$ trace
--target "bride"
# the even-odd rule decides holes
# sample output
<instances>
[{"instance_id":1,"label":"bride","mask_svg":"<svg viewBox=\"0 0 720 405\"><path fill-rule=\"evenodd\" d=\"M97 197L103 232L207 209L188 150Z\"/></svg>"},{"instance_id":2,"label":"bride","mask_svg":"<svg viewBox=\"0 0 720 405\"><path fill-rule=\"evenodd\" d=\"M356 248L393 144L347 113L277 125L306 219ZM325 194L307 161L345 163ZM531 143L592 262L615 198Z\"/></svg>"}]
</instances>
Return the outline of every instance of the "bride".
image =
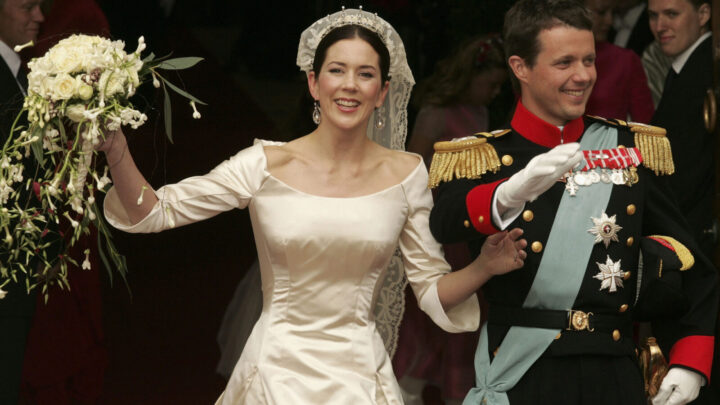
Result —
<instances>
[{"instance_id":1,"label":"bride","mask_svg":"<svg viewBox=\"0 0 720 405\"><path fill-rule=\"evenodd\" d=\"M525 242L519 229L489 237L480 255L466 268L450 273L439 246L428 229L428 217L432 204L426 168L419 155L386 148L369 138L397 149L402 148L406 132L406 106L413 80L406 61L403 44L395 30L378 16L361 10L343 10L315 22L301 36L297 63L307 74L309 91L316 102L313 117L318 126L312 133L288 143L261 141L227 159L210 172L153 191L135 165L122 132L111 133L99 148L106 154L114 183L105 200L105 216L114 227L130 232L154 232L199 221L234 208L249 208L257 246L263 293L263 309L218 404L402 404L400 392L372 312L388 264L399 245L406 275L422 309L442 328L451 332L475 330L479 322L479 307L474 292L491 277L523 266Z\"/></svg>"}]
</instances>

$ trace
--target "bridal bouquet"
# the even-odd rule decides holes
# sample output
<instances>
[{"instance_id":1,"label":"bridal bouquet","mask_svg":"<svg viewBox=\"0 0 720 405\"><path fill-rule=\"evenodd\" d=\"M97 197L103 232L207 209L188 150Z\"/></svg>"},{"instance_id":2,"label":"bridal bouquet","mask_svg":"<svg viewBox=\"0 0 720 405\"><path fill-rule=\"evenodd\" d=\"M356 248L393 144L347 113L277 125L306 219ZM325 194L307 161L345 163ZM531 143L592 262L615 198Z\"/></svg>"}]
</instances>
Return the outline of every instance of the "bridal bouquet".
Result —
<instances>
[{"instance_id":1,"label":"bridal bouquet","mask_svg":"<svg viewBox=\"0 0 720 405\"><path fill-rule=\"evenodd\" d=\"M190 100L194 118L201 118L195 104L205 104L171 83L159 73L163 70L179 70L191 67L202 59L193 57L172 59L158 58L151 54L142 60L140 54L146 47L142 36L134 53L125 53L123 41L113 41L98 36L74 35L53 46L43 57L29 61L28 87L22 111L15 120L9 137L4 144L0 156L0 239L0 300L7 294L1 287L18 280L19 271L27 274L25 287L29 290L41 285L47 301L47 286L55 279L62 288L69 288L67 277L68 262L84 269L90 269L89 251L85 249L84 258L69 257L68 252L81 235L90 233L91 223L98 229L98 251L108 272L115 268L125 279L126 267L124 258L115 248L108 228L103 219L95 200L96 192L104 192L110 181L107 167L101 170L95 164L95 146L104 140L104 133L128 125L134 129L144 124L148 116L134 108L130 100L142 83L151 80L156 88L162 87L164 92L164 114L166 134L172 143L169 88Z\"/></svg>"}]
</instances>

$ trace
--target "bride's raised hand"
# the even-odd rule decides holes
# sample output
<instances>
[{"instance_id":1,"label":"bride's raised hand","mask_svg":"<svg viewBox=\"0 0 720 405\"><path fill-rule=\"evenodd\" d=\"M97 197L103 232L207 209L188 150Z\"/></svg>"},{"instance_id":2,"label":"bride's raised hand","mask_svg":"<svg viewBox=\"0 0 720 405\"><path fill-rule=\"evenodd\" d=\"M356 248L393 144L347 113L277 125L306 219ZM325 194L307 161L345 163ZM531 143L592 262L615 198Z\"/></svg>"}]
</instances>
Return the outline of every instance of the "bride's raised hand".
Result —
<instances>
[{"instance_id":1,"label":"bride's raised hand","mask_svg":"<svg viewBox=\"0 0 720 405\"><path fill-rule=\"evenodd\" d=\"M126 145L126 139L124 134L121 129L114 130L110 130L106 128L103 132L104 134L104 140L102 140L94 147L98 151L104 152L109 155L113 150L123 150Z\"/></svg>"},{"instance_id":2,"label":"bride's raised hand","mask_svg":"<svg viewBox=\"0 0 720 405\"><path fill-rule=\"evenodd\" d=\"M524 249L527 245L527 241L519 238L523 235L523 230L519 228L515 228L510 231L505 231L494 234L487 237L481 249L481 253L478 258L481 262L483 270L492 275L501 275L522 267L527 254Z\"/></svg>"}]
</instances>

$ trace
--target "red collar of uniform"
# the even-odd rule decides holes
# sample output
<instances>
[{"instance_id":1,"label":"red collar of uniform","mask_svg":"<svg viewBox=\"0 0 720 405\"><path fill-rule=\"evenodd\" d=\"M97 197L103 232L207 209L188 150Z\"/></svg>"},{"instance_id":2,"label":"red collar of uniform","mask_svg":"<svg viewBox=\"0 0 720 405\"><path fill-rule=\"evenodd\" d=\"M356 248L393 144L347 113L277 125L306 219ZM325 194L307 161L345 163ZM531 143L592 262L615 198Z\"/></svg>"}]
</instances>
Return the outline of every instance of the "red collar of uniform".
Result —
<instances>
[{"instance_id":1,"label":"red collar of uniform","mask_svg":"<svg viewBox=\"0 0 720 405\"><path fill-rule=\"evenodd\" d=\"M519 99L511 123L512 128L522 136L534 143L550 148L560 145L561 135L560 129L556 126L548 123L541 119L525 108ZM577 141L584 131L584 125L583 118L580 117L569 122L564 126L562 136L564 144Z\"/></svg>"}]
</instances>

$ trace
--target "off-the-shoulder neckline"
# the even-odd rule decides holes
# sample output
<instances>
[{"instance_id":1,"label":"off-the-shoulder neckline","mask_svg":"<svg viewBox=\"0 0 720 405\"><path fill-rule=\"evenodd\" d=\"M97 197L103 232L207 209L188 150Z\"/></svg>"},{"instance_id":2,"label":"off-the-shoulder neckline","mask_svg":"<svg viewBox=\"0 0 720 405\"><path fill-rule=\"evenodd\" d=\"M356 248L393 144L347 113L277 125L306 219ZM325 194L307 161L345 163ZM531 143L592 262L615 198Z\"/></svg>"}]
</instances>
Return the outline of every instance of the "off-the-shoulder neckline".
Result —
<instances>
[{"instance_id":1,"label":"off-the-shoulder neckline","mask_svg":"<svg viewBox=\"0 0 720 405\"><path fill-rule=\"evenodd\" d=\"M261 153L263 160L262 169L267 176L288 189L299 194L315 198L341 200L347 200L367 198L377 196L399 187L406 183L417 174L421 167L424 167L424 161L420 155L412 152L400 151L417 157L419 161L417 166L400 182L377 191L370 193L357 196L337 197L319 195L307 192L290 185L274 176L267 168L267 156L264 147L265 145L272 146L282 146L286 144L285 142L281 142L258 140L255 146L261 148Z\"/></svg>"}]
</instances>

